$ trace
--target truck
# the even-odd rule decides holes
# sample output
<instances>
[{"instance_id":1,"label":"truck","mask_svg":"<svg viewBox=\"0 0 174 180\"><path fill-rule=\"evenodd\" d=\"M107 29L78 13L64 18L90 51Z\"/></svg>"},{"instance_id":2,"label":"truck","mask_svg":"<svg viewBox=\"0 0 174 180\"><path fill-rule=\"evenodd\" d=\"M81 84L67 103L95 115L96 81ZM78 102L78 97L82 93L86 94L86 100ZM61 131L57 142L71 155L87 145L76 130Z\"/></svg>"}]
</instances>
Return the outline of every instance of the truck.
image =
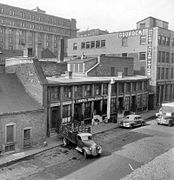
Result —
<instances>
[{"instance_id":1,"label":"truck","mask_svg":"<svg viewBox=\"0 0 174 180\"><path fill-rule=\"evenodd\" d=\"M81 125L76 126L73 124L65 124L67 125L62 125L60 131L59 131L62 138L63 145L66 146L70 144L74 144L76 147L75 149L83 154L86 159L90 156L96 156L100 157L100 156L102 152L102 147L95 142L94 143L93 136L90 132L90 127L85 126Z\"/></svg>"},{"instance_id":2,"label":"truck","mask_svg":"<svg viewBox=\"0 0 174 180\"><path fill-rule=\"evenodd\" d=\"M170 127L174 125L174 102L170 102L172 103L164 103L160 106L162 107L160 108L158 113L156 113L157 119L157 124L159 125L161 124L170 126Z\"/></svg>"}]
</instances>

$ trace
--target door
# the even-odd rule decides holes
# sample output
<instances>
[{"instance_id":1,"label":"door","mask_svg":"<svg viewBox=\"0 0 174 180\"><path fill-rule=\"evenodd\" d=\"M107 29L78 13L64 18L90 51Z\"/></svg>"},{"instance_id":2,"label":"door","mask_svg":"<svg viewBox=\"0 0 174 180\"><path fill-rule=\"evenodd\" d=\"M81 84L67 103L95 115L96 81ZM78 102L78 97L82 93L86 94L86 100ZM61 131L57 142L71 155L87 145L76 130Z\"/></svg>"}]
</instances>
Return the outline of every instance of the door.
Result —
<instances>
[{"instance_id":1,"label":"door","mask_svg":"<svg viewBox=\"0 0 174 180\"><path fill-rule=\"evenodd\" d=\"M31 129L27 128L29 129L24 129L24 148L28 148L31 147Z\"/></svg>"},{"instance_id":2,"label":"door","mask_svg":"<svg viewBox=\"0 0 174 180\"><path fill-rule=\"evenodd\" d=\"M61 122L60 121L59 119L60 115L60 107L55 107L51 109L51 125L50 129L51 127L51 132L54 132L58 130Z\"/></svg>"},{"instance_id":3,"label":"door","mask_svg":"<svg viewBox=\"0 0 174 180\"><path fill-rule=\"evenodd\" d=\"M82 104L75 104L74 107L74 121L78 121L76 122L81 123L82 119L83 121L82 110Z\"/></svg>"}]
</instances>

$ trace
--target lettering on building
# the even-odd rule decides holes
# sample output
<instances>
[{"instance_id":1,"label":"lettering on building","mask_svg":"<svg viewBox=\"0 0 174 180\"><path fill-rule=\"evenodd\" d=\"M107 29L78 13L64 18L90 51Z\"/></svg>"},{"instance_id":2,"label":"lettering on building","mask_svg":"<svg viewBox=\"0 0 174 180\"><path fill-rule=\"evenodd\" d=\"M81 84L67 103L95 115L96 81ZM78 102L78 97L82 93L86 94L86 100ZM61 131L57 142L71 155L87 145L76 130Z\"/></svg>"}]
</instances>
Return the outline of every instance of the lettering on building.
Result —
<instances>
[{"instance_id":1,"label":"lettering on building","mask_svg":"<svg viewBox=\"0 0 174 180\"><path fill-rule=\"evenodd\" d=\"M150 77L151 75L151 70L152 56L152 43L153 31L154 30L150 29L148 31L148 39L147 54L147 69L146 67L147 71L147 76Z\"/></svg>"},{"instance_id":2,"label":"lettering on building","mask_svg":"<svg viewBox=\"0 0 174 180\"><path fill-rule=\"evenodd\" d=\"M134 30L121 32L118 34L119 39L120 38L127 37L136 36L140 36L144 35L144 31L142 29L140 30Z\"/></svg>"}]
</instances>

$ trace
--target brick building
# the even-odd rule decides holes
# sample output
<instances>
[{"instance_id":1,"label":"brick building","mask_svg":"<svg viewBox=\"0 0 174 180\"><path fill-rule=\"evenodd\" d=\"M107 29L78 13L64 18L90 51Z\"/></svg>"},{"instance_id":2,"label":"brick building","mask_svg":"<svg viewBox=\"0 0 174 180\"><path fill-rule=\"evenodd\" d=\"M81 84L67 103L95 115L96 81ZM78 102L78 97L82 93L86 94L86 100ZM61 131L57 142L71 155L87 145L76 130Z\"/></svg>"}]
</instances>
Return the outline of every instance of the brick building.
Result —
<instances>
[{"instance_id":1,"label":"brick building","mask_svg":"<svg viewBox=\"0 0 174 180\"><path fill-rule=\"evenodd\" d=\"M45 141L46 137L46 118L44 110L38 102L33 99L30 95L26 93L24 87L15 74L1 74L0 77L0 135L0 153L15 152L21 151L26 148L29 148L40 145Z\"/></svg>"},{"instance_id":2,"label":"brick building","mask_svg":"<svg viewBox=\"0 0 174 180\"><path fill-rule=\"evenodd\" d=\"M136 29L129 30L120 32L116 32L103 35L94 36L77 38L73 38L68 40L68 56L73 57L81 57L82 55L89 56L97 56L103 54L108 55L112 55L126 57L134 57L134 70L136 74L143 75L147 75L150 79L150 86L155 95L154 101L157 106L164 102L174 101L174 31L168 29L168 22L151 17L145 19L138 22Z\"/></svg>"},{"instance_id":3,"label":"brick building","mask_svg":"<svg viewBox=\"0 0 174 180\"><path fill-rule=\"evenodd\" d=\"M25 56L37 56L40 58L44 53L42 52L49 49L51 56L56 57L60 60L63 60L64 56L68 53L66 52L67 46L67 38L71 38L76 36L76 19L67 19L46 14L46 12L41 10L37 7L37 8L33 10L29 10L11 6L10 5L0 4L0 49L17 50L25 50Z\"/></svg>"},{"instance_id":4,"label":"brick building","mask_svg":"<svg viewBox=\"0 0 174 180\"><path fill-rule=\"evenodd\" d=\"M42 67L43 62L35 59L8 59L6 65L6 72L16 72L16 74L28 91L44 108L47 118L47 134L49 137L50 133L58 131L61 124L63 123L76 122L80 123L91 124L95 116L98 117L102 122L106 116L111 121L117 123L117 117L133 111L139 112L148 110L149 84L149 79L145 76L133 76L133 58L110 57L100 56L102 57L80 60L83 62L84 72L68 71L68 73L61 74L54 74L50 76L49 70L52 71L52 68L46 68L45 63ZM119 61L125 61L125 65L127 75L124 76L124 73L112 74L111 68L118 68ZM71 68L79 70L82 69L79 60L77 60L68 62L67 69ZM109 60L110 62L115 61L108 68L105 63ZM120 70L124 70L124 66L120 65ZM31 82L35 82L35 85L31 86Z\"/></svg>"}]
</instances>

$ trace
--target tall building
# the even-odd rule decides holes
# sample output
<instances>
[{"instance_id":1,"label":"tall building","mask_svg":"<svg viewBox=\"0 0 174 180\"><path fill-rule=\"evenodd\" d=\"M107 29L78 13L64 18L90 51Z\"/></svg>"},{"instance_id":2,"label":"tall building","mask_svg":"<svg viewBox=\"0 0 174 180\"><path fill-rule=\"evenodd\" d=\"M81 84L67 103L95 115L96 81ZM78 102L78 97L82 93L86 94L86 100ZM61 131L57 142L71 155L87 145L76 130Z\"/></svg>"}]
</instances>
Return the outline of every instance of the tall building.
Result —
<instances>
[{"instance_id":1,"label":"tall building","mask_svg":"<svg viewBox=\"0 0 174 180\"><path fill-rule=\"evenodd\" d=\"M163 102L174 101L174 31L168 29L169 23L152 17L149 17L145 19L138 22L136 29L126 31L111 33L103 35L93 36L89 37L73 38L68 40L68 56L72 57L76 57L84 55L87 56L94 56L104 54L109 55L132 57L134 58L134 68L135 74L143 75L147 75L150 79L151 90L155 93L155 104L159 105Z\"/></svg>"},{"instance_id":2,"label":"tall building","mask_svg":"<svg viewBox=\"0 0 174 180\"><path fill-rule=\"evenodd\" d=\"M46 14L46 12L37 8L33 10L29 10L11 6L3 4L0 4L0 49L17 50L25 50L26 56L36 56L40 57L44 50L50 51L50 55L52 52L52 57L55 57L62 61L65 55L66 57L67 51L66 53L67 47L67 39L72 38L76 36L76 19L67 19Z\"/></svg>"}]
</instances>

